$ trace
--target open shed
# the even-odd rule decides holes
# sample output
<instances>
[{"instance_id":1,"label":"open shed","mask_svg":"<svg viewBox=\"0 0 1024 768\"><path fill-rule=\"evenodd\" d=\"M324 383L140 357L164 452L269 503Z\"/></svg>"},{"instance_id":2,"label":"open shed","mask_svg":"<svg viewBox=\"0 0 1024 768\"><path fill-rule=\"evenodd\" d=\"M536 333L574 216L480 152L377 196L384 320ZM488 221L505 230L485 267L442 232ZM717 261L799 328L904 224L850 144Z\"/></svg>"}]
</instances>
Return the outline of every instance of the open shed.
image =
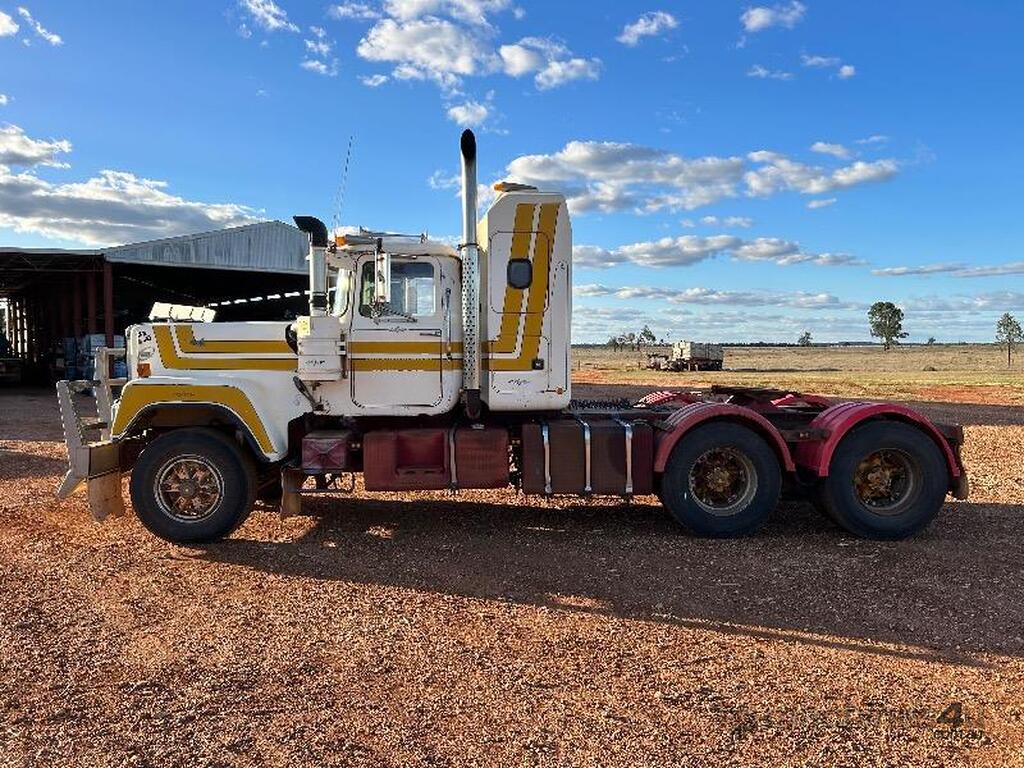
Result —
<instances>
[{"instance_id":1,"label":"open shed","mask_svg":"<svg viewBox=\"0 0 1024 768\"><path fill-rule=\"evenodd\" d=\"M146 320L154 302L217 306L218 319L263 320L294 318L305 307L307 236L284 222L270 221L221 230L99 249L63 249L0 247L0 298L7 303L6 332L15 356L22 360L28 375L37 379L60 378L67 341L101 333L111 346L129 325Z\"/></svg>"}]
</instances>

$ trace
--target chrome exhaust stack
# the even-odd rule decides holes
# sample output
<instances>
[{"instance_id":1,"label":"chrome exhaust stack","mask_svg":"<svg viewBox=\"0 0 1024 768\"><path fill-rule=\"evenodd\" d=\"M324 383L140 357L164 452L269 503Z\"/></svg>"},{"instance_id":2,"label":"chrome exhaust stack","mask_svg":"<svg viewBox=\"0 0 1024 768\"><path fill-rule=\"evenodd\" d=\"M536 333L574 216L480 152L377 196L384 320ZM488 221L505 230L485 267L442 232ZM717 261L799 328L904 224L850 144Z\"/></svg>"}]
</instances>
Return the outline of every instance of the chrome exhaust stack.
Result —
<instances>
[{"instance_id":1,"label":"chrome exhaust stack","mask_svg":"<svg viewBox=\"0 0 1024 768\"><path fill-rule=\"evenodd\" d=\"M477 183L476 142L473 132L467 129L462 134L460 143L462 176L463 236L459 247L462 264L463 375L464 404L467 416L478 419L481 411L481 343L479 330L480 312L480 280L479 247L477 240Z\"/></svg>"},{"instance_id":2,"label":"chrome exhaust stack","mask_svg":"<svg viewBox=\"0 0 1024 768\"><path fill-rule=\"evenodd\" d=\"M327 312L327 276L326 251L328 247L328 234L327 229L323 222L313 216L294 216L294 220L297 227L309 236L310 244L310 250L308 255L310 284L309 289L309 300L310 316L325 316Z\"/></svg>"}]
</instances>

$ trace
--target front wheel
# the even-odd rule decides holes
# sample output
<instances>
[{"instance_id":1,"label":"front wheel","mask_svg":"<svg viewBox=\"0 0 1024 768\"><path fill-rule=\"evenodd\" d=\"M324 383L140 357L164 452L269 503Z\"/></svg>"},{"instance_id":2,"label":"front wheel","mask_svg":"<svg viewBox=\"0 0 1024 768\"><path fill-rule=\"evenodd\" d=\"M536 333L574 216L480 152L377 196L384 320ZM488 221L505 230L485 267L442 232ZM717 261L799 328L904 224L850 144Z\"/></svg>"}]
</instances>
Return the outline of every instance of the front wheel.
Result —
<instances>
[{"instance_id":1,"label":"front wheel","mask_svg":"<svg viewBox=\"0 0 1024 768\"><path fill-rule=\"evenodd\" d=\"M919 532L933 520L944 502L949 483L946 462L933 440L921 430L905 423L889 421L875 421L857 427L840 442L831 460L828 474L819 488L821 502L835 521L855 536L874 539L902 539Z\"/></svg>"},{"instance_id":2,"label":"front wheel","mask_svg":"<svg viewBox=\"0 0 1024 768\"><path fill-rule=\"evenodd\" d=\"M748 428L728 422L717 422L702 426L683 436L670 455L661 482L661 499L673 517L681 524L698 535L712 537L733 537L751 533L762 526L777 503L781 487L781 468L772 449L764 439Z\"/></svg>"},{"instance_id":3,"label":"front wheel","mask_svg":"<svg viewBox=\"0 0 1024 768\"><path fill-rule=\"evenodd\" d=\"M163 434L145 447L133 469L130 487L132 501L136 514L147 529L161 538L174 543L196 543L214 541L230 534L247 518L253 507L256 485L252 462L230 438L214 430L204 429L180 429Z\"/></svg>"}]
</instances>

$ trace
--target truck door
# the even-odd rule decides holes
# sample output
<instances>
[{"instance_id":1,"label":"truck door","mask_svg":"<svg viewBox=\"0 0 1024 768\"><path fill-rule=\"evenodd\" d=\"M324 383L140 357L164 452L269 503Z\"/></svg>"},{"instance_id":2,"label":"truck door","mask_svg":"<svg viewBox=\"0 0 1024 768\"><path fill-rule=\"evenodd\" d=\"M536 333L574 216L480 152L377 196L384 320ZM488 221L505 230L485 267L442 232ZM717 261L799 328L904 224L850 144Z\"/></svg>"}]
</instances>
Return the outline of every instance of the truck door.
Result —
<instances>
[{"instance_id":1,"label":"truck door","mask_svg":"<svg viewBox=\"0 0 1024 768\"><path fill-rule=\"evenodd\" d=\"M393 256L390 267L390 304L376 309L373 304L374 268L373 256L362 259L359 268L357 304L347 349L353 402L357 407L382 414L434 408L442 402L444 365L442 335L444 308L440 264L435 256Z\"/></svg>"}]
</instances>

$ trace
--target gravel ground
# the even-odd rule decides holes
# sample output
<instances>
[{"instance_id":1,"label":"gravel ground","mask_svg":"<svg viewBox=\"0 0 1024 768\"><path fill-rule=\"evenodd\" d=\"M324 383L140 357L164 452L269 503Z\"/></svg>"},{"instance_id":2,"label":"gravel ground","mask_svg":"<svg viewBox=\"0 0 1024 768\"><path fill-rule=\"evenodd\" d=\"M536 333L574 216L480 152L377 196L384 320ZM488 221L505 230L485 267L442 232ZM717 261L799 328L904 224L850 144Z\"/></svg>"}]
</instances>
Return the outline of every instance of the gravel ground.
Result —
<instances>
[{"instance_id":1,"label":"gravel ground","mask_svg":"<svg viewBox=\"0 0 1024 768\"><path fill-rule=\"evenodd\" d=\"M172 546L148 536L132 516L93 524L81 497L59 504L51 496L65 465L55 405L49 392L0 393L0 742L0 766L647 765L1024 765L1024 479L1024 426L968 426L965 454L976 493L970 502L949 504L934 526L915 540L886 544L850 539L803 505L784 505L761 535L739 541L702 541L678 532L657 506L530 501L511 493L415 494L401 499L380 493L306 503L306 515L282 521L270 510L258 510L230 541L197 549Z\"/></svg>"}]
</instances>

